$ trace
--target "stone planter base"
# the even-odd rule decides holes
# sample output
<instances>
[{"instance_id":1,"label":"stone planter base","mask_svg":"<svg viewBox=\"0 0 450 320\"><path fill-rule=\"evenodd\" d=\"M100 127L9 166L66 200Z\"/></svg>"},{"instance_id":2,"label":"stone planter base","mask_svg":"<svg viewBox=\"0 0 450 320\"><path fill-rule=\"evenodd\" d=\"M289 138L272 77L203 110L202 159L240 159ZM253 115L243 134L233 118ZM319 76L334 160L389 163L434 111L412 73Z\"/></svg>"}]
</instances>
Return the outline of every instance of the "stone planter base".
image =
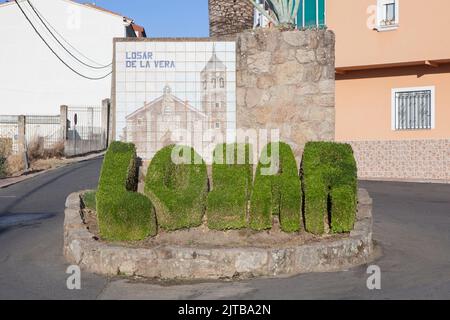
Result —
<instances>
[{"instance_id":1,"label":"stone planter base","mask_svg":"<svg viewBox=\"0 0 450 320\"><path fill-rule=\"evenodd\" d=\"M151 248L129 248L110 244L96 240L83 223L80 214L80 193L75 193L69 196L66 202L64 229L64 253L67 260L71 263L77 264L86 271L104 275L116 275L139 276L148 278L193 280L198 279L225 279L263 277L289 276L302 273L339 271L354 266L366 263L370 260L373 252L372 231L372 200L365 190L359 190L359 205L355 230L351 232L349 236L338 240L328 240L297 246L282 248L254 248L250 247L236 248L218 248L186 247L166 245L162 245Z\"/></svg>"}]
</instances>

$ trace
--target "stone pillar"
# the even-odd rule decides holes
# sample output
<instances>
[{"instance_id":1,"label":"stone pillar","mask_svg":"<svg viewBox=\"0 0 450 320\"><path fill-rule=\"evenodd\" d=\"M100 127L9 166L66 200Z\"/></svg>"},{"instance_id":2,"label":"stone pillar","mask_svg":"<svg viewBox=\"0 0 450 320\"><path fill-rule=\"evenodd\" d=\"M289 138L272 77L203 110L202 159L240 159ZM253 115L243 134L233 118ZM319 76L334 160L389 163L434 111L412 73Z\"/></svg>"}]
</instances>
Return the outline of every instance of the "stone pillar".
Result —
<instances>
[{"instance_id":1,"label":"stone pillar","mask_svg":"<svg viewBox=\"0 0 450 320\"><path fill-rule=\"evenodd\" d=\"M109 120L108 118L109 124L109 129L108 138L109 142L108 145L109 145L114 141L116 140L116 130L117 132L116 124L116 103L110 103L109 114Z\"/></svg>"},{"instance_id":2,"label":"stone pillar","mask_svg":"<svg viewBox=\"0 0 450 320\"><path fill-rule=\"evenodd\" d=\"M105 148L109 146L110 142L111 130L110 125L111 121L111 100L109 99L105 99L102 101L101 122L101 126L104 136L103 140Z\"/></svg>"},{"instance_id":3,"label":"stone pillar","mask_svg":"<svg viewBox=\"0 0 450 320\"><path fill-rule=\"evenodd\" d=\"M18 119L18 149L19 153L23 153L26 152L27 147L26 144L26 118L24 115L20 115Z\"/></svg>"},{"instance_id":4,"label":"stone pillar","mask_svg":"<svg viewBox=\"0 0 450 320\"><path fill-rule=\"evenodd\" d=\"M23 165L26 172L29 168L27 153L26 129L26 116L22 115L18 117L18 151L23 157Z\"/></svg>"},{"instance_id":5,"label":"stone pillar","mask_svg":"<svg viewBox=\"0 0 450 320\"><path fill-rule=\"evenodd\" d=\"M209 0L210 35L212 37L231 35L247 30L253 29L254 19L254 6L246 0Z\"/></svg>"},{"instance_id":6,"label":"stone pillar","mask_svg":"<svg viewBox=\"0 0 450 320\"><path fill-rule=\"evenodd\" d=\"M62 138L63 141L66 141L68 137L68 106L64 105L61 105L60 108L60 123Z\"/></svg>"}]
</instances>

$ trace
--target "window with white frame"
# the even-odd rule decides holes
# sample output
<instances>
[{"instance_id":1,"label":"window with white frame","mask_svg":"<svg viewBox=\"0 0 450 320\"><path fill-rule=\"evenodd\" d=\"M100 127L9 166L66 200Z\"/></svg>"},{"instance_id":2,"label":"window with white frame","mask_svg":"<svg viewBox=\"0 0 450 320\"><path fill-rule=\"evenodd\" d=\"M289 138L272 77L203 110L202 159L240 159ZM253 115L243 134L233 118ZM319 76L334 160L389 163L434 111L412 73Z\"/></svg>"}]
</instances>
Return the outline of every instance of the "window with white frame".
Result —
<instances>
[{"instance_id":1,"label":"window with white frame","mask_svg":"<svg viewBox=\"0 0 450 320\"><path fill-rule=\"evenodd\" d=\"M387 30L396 29L399 24L399 0L378 0L377 10L377 14L378 30Z\"/></svg>"},{"instance_id":2,"label":"window with white frame","mask_svg":"<svg viewBox=\"0 0 450 320\"><path fill-rule=\"evenodd\" d=\"M435 87L424 87L420 88L401 88L392 90L392 129L400 131L403 130L427 130L434 129L435 125Z\"/></svg>"}]
</instances>

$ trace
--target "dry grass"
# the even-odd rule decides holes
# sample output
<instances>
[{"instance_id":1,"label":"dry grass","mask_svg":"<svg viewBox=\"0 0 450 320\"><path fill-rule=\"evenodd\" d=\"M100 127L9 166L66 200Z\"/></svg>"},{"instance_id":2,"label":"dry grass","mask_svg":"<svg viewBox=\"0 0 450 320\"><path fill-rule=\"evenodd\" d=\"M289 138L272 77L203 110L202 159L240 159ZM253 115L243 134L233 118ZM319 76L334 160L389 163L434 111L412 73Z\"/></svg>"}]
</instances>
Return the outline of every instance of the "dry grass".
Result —
<instances>
[{"instance_id":1,"label":"dry grass","mask_svg":"<svg viewBox=\"0 0 450 320\"><path fill-rule=\"evenodd\" d=\"M9 154L11 154L12 150L12 139L8 138L0 138L0 178L4 178L7 174L6 169L6 159Z\"/></svg>"},{"instance_id":2,"label":"dry grass","mask_svg":"<svg viewBox=\"0 0 450 320\"><path fill-rule=\"evenodd\" d=\"M60 141L56 143L50 148L45 148L44 138L40 137L36 137L28 144L27 157L29 164L29 170L36 171L46 170L61 165L62 159L64 156L64 141ZM7 160L5 160L0 171L0 176L17 176L23 173L25 169L25 160L23 154L12 154L12 139L6 139L0 138L0 157Z\"/></svg>"},{"instance_id":3,"label":"dry grass","mask_svg":"<svg viewBox=\"0 0 450 320\"><path fill-rule=\"evenodd\" d=\"M56 143L50 148L45 148L44 142L44 138L40 137L35 137L28 146L27 154L29 162L34 162L38 160L43 160L53 158L60 158L64 157L64 141L60 141Z\"/></svg>"},{"instance_id":4,"label":"dry grass","mask_svg":"<svg viewBox=\"0 0 450 320\"><path fill-rule=\"evenodd\" d=\"M6 138L0 137L0 156L7 157L12 153L13 141L11 138Z\"/></svg>"},{"instance_id":5,"label":"dry grass","mask_svg":"<svg viewBox=\"0 0 450 320\"><path fill-rule=\"evenodd\" d=\"M31 162L44 158L44 150L45 152L44 145L44 139L40 137L36 137L32 139L32 140L28 145L27 153L28 159Z\"/></svg>"},{"instance_id":6,"label":"dry grass","mask_svg":"<svg viewBox=\"0 0 450 320\"><path fill-rule=\"evenodd\" d=\"M18 154L15 154L8 156L6 160L6 175L9 176L13 176L18 174L24 171L25 169L25 165L23 155Z\"/></svg>"},{"instance_id":7,"label":"dry grass","mask_svg":"<svg viewBox=\"0 0 450 320\"><path fill-rule=\"evenodd\" d=\"M63 158L65 155L65 145L64 141L60 141L56 143L55 143L51 149L47 150L48 153L47 154L49 158Z\"/></svg>"}]
</instances>

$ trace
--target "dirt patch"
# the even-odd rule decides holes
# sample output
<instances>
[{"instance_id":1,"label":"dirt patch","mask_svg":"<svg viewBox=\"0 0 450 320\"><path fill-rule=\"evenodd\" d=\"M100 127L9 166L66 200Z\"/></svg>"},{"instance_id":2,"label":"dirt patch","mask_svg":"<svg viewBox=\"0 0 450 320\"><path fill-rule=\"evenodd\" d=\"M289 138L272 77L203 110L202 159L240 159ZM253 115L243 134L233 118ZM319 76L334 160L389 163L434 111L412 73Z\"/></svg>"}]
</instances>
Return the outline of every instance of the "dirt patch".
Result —
<instances>
[{"instance_id":1,"label":"dirt patch","mask_svg":"<svg viewBox=\"0 0 450 320\"><path fill-rule=\"evenodd\" d=\"M306 244L327 241L325 240L333 241L348 238L348 234L318 236L308 233L303 230L297 233L288 234L281 231L278 220L274 217L274 227L270 230L262 232L258 232L248 229L224 231L209 230L205 224L197 228L172 232L165 232L160 230L157 236L137 242L120 242L110 243L131 248L152 248L163 245L169 245L210 249L213 248L242 248L249 247L266 249L276 247L283 248L294 247ZM86 208L82 210L84 222L88 230L94 235L96 240L102 241L100 235L95 211Z\"/></svg>"},{"instance_id":2,"label":"dirt patch","mask_svg":"<svg viewBox=\"0 0 450 320\"><path fill-rule=\"evenodd\" d=\"M10 155L6 160L5 167L6 165L6 176L11 178L16 177L23 175L47 170L60 167L68 163L67 159L61 158L55 158L35 160L29 164L29 169L25 172L25 164L23 155L16 154L14 155Z\"/></svg>"},{"instance_id":3,"label":"dirt patch","mask_svg":"<svg viewBox=\"0 0 450 320\"><path fill-rule=\"evenodd\" d=\"M67 159L63 158L51 158L47 159L42 159L34 161L30 166L30 170L34 171L38 171L47 170L52 168L56 168L64 165L67 164Z\"/></svg>"},{"instance_id":4,"label":"dirt patch","mask_svg":"<svg viewBox=\"0 0 450 320\"><path fill-rule=\"evenodd\" d=\"M38 160L44 159L57 158L62 158L64 155L64 141L60 141L56 143L55 142L51 148L46 148L44 142L44 138L40 137L34 137L28 146L27 153L28 159L30 162L34 162Z\"/></svg>"}]
</instances>

